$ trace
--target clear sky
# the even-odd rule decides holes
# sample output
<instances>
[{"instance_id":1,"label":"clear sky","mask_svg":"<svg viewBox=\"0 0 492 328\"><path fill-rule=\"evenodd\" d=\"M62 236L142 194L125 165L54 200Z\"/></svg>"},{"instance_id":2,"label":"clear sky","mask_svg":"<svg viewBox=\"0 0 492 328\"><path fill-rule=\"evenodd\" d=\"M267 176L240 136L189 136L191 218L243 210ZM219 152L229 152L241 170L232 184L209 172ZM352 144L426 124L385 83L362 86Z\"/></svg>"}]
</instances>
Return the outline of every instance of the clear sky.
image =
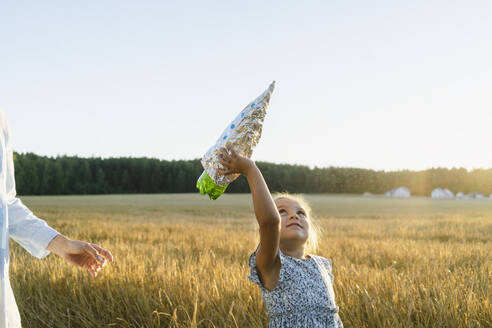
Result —
<instances>
[{"instance_id":1,"label":"clear sky","mask_svg":"<svg viewBox=\"0 0 492 328\"><path fill-rule=\"evenodd\" d=\"M114 156L154 157L162 159L189 159L201 157L231 120L273 80L278 81L265 122L263 137L253 156L254 160L322 166L347 166L389 170L445 167L492 168L491 134L492 120L492 1L289 1L110 1L39 1L5 0L0 3L0 102L10 123L15 151L45 155Z\"/></svg>"}]
</instances>

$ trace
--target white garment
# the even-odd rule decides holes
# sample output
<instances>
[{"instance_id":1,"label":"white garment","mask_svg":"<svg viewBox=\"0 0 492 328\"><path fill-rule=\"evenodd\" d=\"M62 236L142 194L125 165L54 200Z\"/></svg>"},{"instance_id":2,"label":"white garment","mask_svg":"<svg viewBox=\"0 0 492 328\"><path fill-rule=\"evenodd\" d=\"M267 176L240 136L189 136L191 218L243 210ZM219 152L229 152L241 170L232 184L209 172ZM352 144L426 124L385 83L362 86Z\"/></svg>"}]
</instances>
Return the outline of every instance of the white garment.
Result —
<instances>
[{"instance_id":1,"label":"white garment","mask_svg":"<svg viewBox=\"0 0 492 328\"><path fill-rule=\"evenodd\" d=\"M35 257L40 258L47 256L50 253L45 249L49 243L59 232L49 227L46 222L38 218L16 197L13 154L8 127L2 110L0 110L0 230L0 328L21 328L20 317L10 283L9 278L9 235L13 239Z\"/></svg>"}]
</instances>

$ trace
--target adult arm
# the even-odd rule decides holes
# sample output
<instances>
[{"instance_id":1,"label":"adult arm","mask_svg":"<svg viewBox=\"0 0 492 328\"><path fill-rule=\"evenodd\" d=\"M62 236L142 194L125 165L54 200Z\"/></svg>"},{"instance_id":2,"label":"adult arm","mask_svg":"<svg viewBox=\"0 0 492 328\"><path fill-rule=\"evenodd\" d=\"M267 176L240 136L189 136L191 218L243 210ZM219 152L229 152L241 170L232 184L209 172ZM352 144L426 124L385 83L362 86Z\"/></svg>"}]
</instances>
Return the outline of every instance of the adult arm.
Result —
<instances>
[{"instance_id":1,"label":"adult arm","mask_svg":"<svg viewBox=\"0 0 492 328\"><path fill-rule=\"evenodd\" d=\"M8 219L8 228L10 237L13 239L34 256L38 258L42 258L48 255L51 251L60 256L70 263L88 269L93 276L104 266L105 262L104 258L113 261L112 254L96 245L81 241L71 240L60 234L54 229L48 226L46 222L35 216L16 196L15 177L14 170L13 153L10 141L10 136L7 125L3 122L3 129L0 133L4 133L5 160L6 168L5 176ZM99 256L100 253L103 257Z\"/></svg>"}]
</instances>

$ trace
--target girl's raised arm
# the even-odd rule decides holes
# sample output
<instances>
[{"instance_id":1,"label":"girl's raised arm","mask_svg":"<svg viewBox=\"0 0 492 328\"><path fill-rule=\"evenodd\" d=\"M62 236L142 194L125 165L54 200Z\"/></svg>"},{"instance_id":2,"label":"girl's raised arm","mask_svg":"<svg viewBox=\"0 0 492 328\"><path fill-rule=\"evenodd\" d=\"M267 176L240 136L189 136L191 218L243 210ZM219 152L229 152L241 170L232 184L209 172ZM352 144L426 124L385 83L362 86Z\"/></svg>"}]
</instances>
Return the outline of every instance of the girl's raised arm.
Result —
<instances>
[{"instance_id":1,"label":"girl's raised arm","mask_svg":"<svg viewBox=\"0 0 492 328\"><path fill-rule=\"evenodd\" d=\"M265 288L272 290L278 283L280 269L281 265L278 253L280 235L281 221L280 215L275 204L264 179L260 171L254 162L250 159L238 155L232 148L228 148L229 154L223 147L220 151L219 160L224 167L219 173L224 175L236 173L240 173L246 176L252 195L255 213L260 229L260 246L256 255L256 264Z\"/></svg>"}]
</instances>

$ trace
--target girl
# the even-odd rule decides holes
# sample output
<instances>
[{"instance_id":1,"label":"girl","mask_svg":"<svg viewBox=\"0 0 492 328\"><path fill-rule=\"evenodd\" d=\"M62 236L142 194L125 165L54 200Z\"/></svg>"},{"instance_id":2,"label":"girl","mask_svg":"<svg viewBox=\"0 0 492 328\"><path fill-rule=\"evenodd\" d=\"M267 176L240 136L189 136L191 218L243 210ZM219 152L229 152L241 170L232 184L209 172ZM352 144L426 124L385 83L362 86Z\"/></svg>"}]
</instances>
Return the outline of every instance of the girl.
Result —
<instances>
[{"instance_id":1,"label":"girl","mask_svg":"<svg viewBox=\"0 0 492 328\"><path fill-rule=\"evenodd\" d=\"M308 328L313 327L320 328L338 328L343 326L338 314L332 285L333 281L331 261L322 257L306 253L307 246L315 248L315 234L307 206L301 199L288 195L281 195L273 200L261 173L253 161L236 153L231 147L220 149L219 160L224 168L219 170L220 175L241 174L246 176L251 190L255 213L259 225L260 241L259 246L251 256L249 262L251 272L249 279L256 283L260 288L269 319L269 327L283 328L294 327Z\"/></svg>"}]
</instances>

